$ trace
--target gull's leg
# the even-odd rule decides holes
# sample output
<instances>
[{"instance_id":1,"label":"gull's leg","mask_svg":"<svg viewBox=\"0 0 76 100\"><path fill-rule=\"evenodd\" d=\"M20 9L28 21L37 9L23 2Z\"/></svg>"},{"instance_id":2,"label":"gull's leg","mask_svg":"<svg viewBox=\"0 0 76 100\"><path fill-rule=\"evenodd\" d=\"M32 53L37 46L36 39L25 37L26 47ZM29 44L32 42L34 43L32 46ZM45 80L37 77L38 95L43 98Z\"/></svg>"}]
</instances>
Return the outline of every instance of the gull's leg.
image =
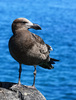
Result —
<instances>
[{"instance_id":1,"label":"gull's leg","mask_svg":"<svg viewBox=\"0 0 76 100\"><path fill-rule=\"evenodd\" d=\"M36 73L36 65L34 65L35 70L34 71L34 78L33 85L31 86L35 87L35 83Z\"/></svg>"},{"instance_id":2,"label":"gull's leg","mask_svg":"<svg viewBox=\"0 0 76 100\"><path fill-rule=\"evenodd\" d=\"M21 85L20 79L21 75L22 67L21 69L21 64L19 64L19 78L18 85Z\"/></svg>"},{"instance_id":3,"label":"gull's leg","mask_svg":"<svg viewBox=\"0 0 76 100\"><path fill-rule=\"evenodd\" d=\"M21 64L19 64L19 77L18 84L12 85L13 86L9 88L13 89L21 86L21 84L20 80L22 68L21 69Z\"/></svg>"}]
</instances>

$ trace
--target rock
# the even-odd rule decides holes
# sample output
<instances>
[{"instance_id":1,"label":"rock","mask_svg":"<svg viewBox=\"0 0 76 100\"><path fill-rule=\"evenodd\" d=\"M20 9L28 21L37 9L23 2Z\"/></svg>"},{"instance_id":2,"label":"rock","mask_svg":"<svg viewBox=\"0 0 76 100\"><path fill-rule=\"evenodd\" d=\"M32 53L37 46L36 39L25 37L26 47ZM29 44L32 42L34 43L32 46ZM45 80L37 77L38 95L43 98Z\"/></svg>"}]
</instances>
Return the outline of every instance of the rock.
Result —
<instances>
[{"instance_id":1,"label":"rock","mask_svg":"<svg viewBox=\"0 0 76 100\"><path fill-rule=\"evenodd\" d=\"M5 82L0 82L0 100L47 100L45 98L36 88L32 88L27 86L21 85L19 87L19 85L15 83Z\"/></svg>"}]
</instances>

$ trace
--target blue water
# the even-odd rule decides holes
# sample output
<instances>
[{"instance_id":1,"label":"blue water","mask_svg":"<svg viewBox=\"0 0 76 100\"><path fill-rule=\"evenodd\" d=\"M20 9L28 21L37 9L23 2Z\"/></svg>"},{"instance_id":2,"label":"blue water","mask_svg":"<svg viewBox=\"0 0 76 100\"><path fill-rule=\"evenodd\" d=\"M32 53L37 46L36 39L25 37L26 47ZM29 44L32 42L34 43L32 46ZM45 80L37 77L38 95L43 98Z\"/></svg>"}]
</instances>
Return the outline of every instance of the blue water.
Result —
<instances>
[{"instance_id":1,"label":"blue water","mask_svg":"<svg viewBox=\"0 0 76 100\"><path fill-rule=\"evenodd\" d=\"M50 70L46 69L44 69L38 66L37 68L36 87L46 98L48 100L76 100L76 0L32 0L0 0L0 81L16 82L17 84L18 80L18 72L19 66L17 62L12 58L9 52L8 45L9 38L12 36L11 25L14 19L21 17L24 17L35 23L39 24L42 28L43 29L39 31L33 30L29 30L31 31L42 37L46 43L52 46L53 50L50 54L51 57L56 58L60 60L60 62L58 62L54 65L54 69ZM27 85L32 85L33 81L33 70L34 70L33 66L30 66L22 65L22 71L21 80L22 84Z\"/></svg>"}]
</instances>

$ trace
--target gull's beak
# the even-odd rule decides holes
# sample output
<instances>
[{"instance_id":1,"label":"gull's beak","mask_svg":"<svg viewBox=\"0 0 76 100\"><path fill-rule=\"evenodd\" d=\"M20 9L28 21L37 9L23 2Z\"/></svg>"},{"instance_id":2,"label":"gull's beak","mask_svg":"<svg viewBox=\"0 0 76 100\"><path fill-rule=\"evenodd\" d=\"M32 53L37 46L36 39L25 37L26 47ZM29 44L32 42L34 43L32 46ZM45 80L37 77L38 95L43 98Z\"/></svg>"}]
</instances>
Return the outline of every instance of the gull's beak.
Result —
<instances>
[{"instance_id":1,"label":"gull's beak","mask_svg":"<svg viewBox=\"0 0 76 100\"><path fill-rule=\"evenodd\" d=\"M41 30L41 27L37 24L32 23L34 24L30 27L36 30Z\"/></svg>"}]
</instances>

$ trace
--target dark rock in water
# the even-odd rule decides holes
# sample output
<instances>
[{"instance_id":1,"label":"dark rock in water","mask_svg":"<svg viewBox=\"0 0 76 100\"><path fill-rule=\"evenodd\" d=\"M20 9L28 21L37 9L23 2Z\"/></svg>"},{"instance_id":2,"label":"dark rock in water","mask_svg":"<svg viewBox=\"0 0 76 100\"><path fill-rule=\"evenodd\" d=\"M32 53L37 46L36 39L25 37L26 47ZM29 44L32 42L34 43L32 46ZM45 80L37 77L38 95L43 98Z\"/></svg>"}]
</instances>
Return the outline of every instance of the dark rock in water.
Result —
<instances>
[{"instance_id":1,"label":"dark rock in water","mask_svg":"<svg viewBox=\"0 0 76 100\"><path fill-rule=\"evenodd\" d=\"M28 86L20 85L20 86L15 83L5 82L0 82L0 100L47 100L45 98L37 89L29 87L28 89Z\"/></svg>"}]
</instances>

